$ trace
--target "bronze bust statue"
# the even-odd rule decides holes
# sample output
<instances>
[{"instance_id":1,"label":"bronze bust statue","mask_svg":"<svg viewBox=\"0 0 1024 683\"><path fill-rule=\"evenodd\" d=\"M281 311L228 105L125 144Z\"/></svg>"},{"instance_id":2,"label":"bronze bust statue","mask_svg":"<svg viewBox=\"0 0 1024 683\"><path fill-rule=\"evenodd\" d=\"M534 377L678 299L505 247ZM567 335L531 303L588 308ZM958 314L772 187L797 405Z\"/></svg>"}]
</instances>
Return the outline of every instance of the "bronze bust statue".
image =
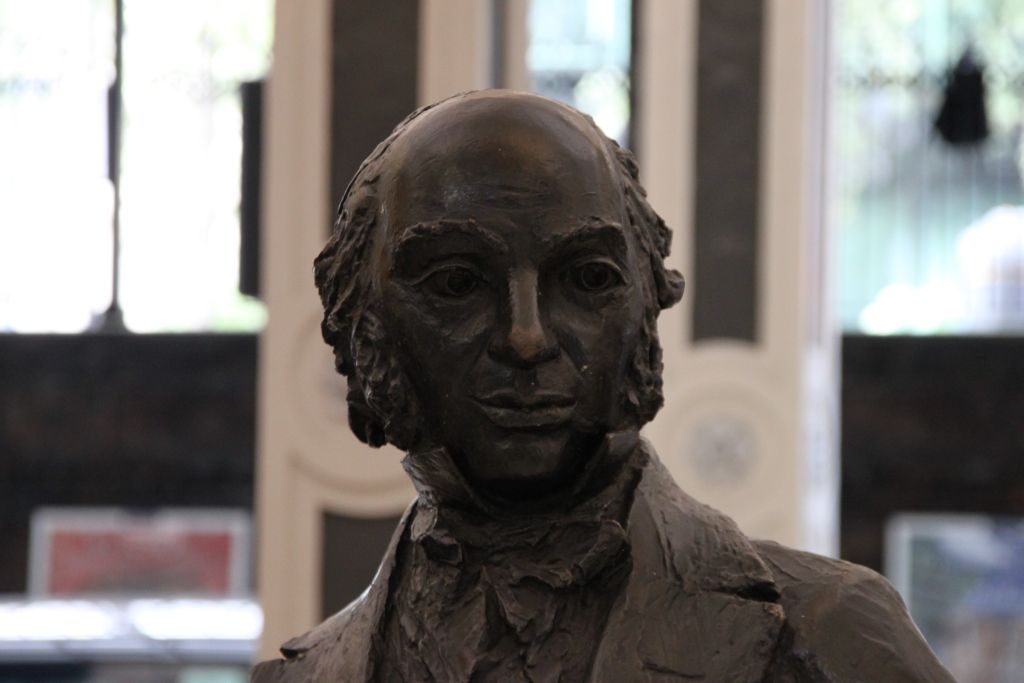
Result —
<instances>
[{"instance_id":1,"label":"bronze bust statue","mask_svg":"<svg viewBox=\"0 0 1024 683\"><path fill-rule=\"evenodd\" d=\"M359 599L315 629L282 645L283 658L257 665L253 682L575 682L839 683L952 682L931 652L888 583L866 568L746 538L729 518L693 500L678 488L638 431L663 403L656 316L683 296L683 277L665 266L671 233L646 200L633 157L604 136L589 118L560 103L520 92L482 91L456 96L414 112L365 160L346 190L332 237L315 262L315 279L324 308L323 334L348 382L350 428L371 447L389 442L408 452L403 463L419 493L401 521L373 583Z\"/></svg>"}]
</instances>

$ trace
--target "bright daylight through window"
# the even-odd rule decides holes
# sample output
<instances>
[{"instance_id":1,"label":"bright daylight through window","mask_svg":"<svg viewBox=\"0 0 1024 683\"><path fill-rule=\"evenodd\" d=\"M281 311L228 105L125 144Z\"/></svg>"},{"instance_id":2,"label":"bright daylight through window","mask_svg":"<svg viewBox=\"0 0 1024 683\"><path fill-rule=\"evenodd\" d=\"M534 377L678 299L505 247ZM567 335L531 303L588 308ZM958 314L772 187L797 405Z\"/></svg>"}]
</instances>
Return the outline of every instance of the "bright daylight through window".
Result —
<instances>
[{"instance_id":1,"label":"bright daylight through window","mask_svg":"<svg viewBox=\"0 0 1024 683\"><path fill-rule=\"evenodd\" d=\"M262 325L263 306L238 291L241 132L240 83L263 78L269 68L272 30L271 0L181 0L174 2L123 0L123 32L120 180L121 252L119 298L129 331L254 331ZM115 78L115 0L61 0L61 21L53 21L54 3L35 0L0 0L0 332L79 332L90 328L111 302L114 193L108 174L108 90Z\"/></svg>"},{"instance_id":2,"label":"bright daylight through window","mask_svg":"<svg viewBox=\"0 0 1024 683\"><path fill-rule=\"evenodd\" d=\"M529 39L526 58L531 91L563 101L591 115L606 134L624 145L629 146L630 122L630 75L632 4L630 0L536 0L530 3L528 18Z\"/></svg>"}]
</instances>

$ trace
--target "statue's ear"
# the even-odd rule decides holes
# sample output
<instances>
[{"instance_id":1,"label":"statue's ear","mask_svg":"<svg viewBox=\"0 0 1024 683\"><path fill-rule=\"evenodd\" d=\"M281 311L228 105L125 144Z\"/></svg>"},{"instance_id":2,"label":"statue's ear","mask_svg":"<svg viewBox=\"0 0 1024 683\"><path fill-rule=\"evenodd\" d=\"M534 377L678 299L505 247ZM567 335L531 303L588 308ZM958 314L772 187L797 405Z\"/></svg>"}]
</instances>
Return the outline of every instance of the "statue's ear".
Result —
<instances>
[{"instance_id":1,"label":"statue's ear","mask_svg":"<svg viewBox=\"0 0 1024 683\"><path fill-rule=\"evenodd\" d=\"M685 281L683 275L674 269L670 269L653 267L658 302L661 309L667 309L679 302L683 295L685 287Z\"/></svg>"},{"instance_id":2,"label":"statue's ear","mask_svg":"<svg viewBox=\"0 0 1024 683\"><path fill-rule=\"evenodd\" d=\"M359 440L375 448L383 446L386 442L384 426L380 418L374 410L367 404L363 390L354 373L348 377L348 391L347 395L348 409L348 423L350 428Z\"/></svg>"}]
</instances>

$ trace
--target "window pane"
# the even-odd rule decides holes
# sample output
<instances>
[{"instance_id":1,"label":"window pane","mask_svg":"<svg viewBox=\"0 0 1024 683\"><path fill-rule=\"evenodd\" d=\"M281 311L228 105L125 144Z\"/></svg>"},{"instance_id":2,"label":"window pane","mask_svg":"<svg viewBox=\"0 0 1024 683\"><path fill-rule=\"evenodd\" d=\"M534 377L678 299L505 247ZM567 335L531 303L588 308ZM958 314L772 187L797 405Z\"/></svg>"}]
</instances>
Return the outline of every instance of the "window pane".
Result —
<instances>
[{"instance_id":1,"label":"window pane","mask_svg":"<svg viewBox=\"0 0 1024 683\"><path fill-rule=\"evenodd\" d=\"M110 302L113 192L107 177L106 99L113 72L113 4L108 0L0 0L0 331L37 332L74 332L86 329L94 315L104 310Z\"/></svg>"},{"instance_id":2,"label":"window pane","mask_svg":"<svg viewBox=\"0 0 1024 683\"><path fill-rule=\"evenodd\" d=\"M534 0L529 5L527 66L530 78L530 90L567 103L591 115L604 132L624 145L629 145L630 99L631 0Z\"/></svg>"},{"instance_id":3,"label":"window pane","mask_svg":"<svg viewBox=\"0 0 1024 683\"><path fill-rule=\"evenodd\" d=\"M840 311L845 329L874 333L927 333L1006 332L1024 330L1024 194L1021 181L1024 65L1019 45L1024 44L1024 5L1016 0L907 0L897 3L846 0L836 4L836 82L832 149L837 156L836 213L840 239ZM960 130L970 130L984 106L989 134L983 141L950 143L935 126L943 108L951 68L963 58L962 74L980 73L985 95L950 99L945 116Z\"/></svg>"},{"instance_id":4,"label":"window pane","mask_svg":"<svg viewBox=\"0 0 1024 683\"><path fill-rule=\"evenodd\" d=\"M124 127L122 153L122 239L120 296L127 326L134 331L232 330L257 329L262 323L262 306L238 293L241 114L238 90L240 82L262 78L269 66L272 23L271 0L177 0L173 2L126 0L123 64Z\"/></svg>"}]
</instances>

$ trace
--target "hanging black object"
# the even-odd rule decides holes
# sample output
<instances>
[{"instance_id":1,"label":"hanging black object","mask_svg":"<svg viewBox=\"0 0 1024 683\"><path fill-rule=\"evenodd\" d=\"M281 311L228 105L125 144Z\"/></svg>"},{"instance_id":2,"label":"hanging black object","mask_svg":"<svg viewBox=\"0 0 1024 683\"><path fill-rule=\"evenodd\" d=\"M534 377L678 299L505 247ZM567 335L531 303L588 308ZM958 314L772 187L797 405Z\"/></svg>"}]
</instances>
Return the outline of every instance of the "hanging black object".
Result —
<instances>
[{"instance_id":1,"label":"hanging black object","mask_svg":"<svg viewBox=\"0 0 1024 683\"><path fill-rule=\"evenodd\" d=\"M951 144L960 146L979 143L988 137L989 133L985 103L985 91L983 69L969 47L950 72L948 77L941 108L935 122L935 128L944 140Z\"/></svg>"}]
</instances>

